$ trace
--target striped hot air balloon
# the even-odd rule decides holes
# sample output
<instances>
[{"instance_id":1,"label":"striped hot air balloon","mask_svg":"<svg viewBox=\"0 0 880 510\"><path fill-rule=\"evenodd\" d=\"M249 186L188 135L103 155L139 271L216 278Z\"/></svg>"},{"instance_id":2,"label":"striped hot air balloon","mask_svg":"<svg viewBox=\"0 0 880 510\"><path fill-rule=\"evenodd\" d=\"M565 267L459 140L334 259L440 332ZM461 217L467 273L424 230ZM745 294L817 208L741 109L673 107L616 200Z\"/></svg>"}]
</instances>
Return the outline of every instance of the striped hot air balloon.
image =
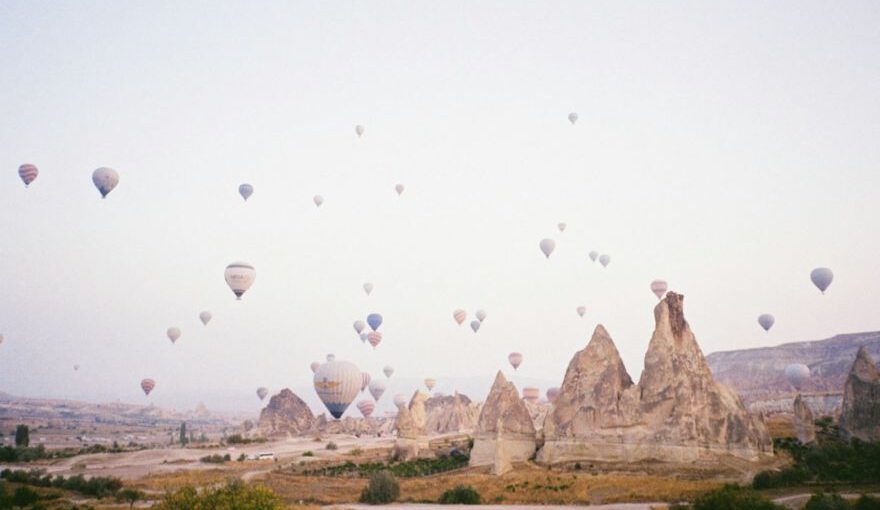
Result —
<instances>
[{"instance_id":1,"label":"striped hot air balloon","mask_svg":"<svg viewBox=\"0 0 880 510\"><path fill-rule=\"evenodd\" d=\"M356 406L364 418L369 418L372 414L375 409L375 402L370 400L365 399L358 402Z\"/></svg>"},{"instance_id":2,"label":"striped hot air balloon","mask_svg":"<svg viewBox=\"0 0 880 510\"><path fill-rule=\"evenodd\" d=\"M384 393L386 389L386 385L384 381L380 379L370 381L368 388L370 393L373 397L375 401L379 402L378 401Z\"/></svg>"},{"instance_id":3,"label":"striped hot air balloon","mask_svg":"<svg viewBox=\"0 0 880 510\"><path fill-rule=\"evenodd\" d=\"M23 164L19 166L18 172L19 176L27 188L31 182L32 182L36 179L39 173L38 169L35 165L31 164Z\"/></svg>"},{"instance_id":4,"label":"striped hot air balloon","mask_svg":"<svg viewBox=\"0 0 880 510\"><path fill-rule=\"evenodd\" d=\"M94 184L104 199L117 186L119 179L118 173L114 169L106 167L97 168L93 173L92 178Z\"/></svg>"},{"instance_id":5,"label":"striped hot air balloon","mask_svg":"<svg viewBox=\"0 0 880 510\"><path fill-rule=\"evenodd\" d=\"M546 396L548 401L552 403L556 400L560 393L560 388L556 387L551 387L546 390Z\"/></svg>"},{"instance_id":6,"label":"striped hot air balloon","mask_svg":"<svg viewBox=\"0 0 880 510\"><path fill-rule=\"evenodd\" d=\"M367 387L371 381L371 377L369 373L367 372L362 372L362 380L361 387L360 391L364 391Z\"/></svg>"},{"instance_id":7,"label":"striped hot air balloon","mask_svg":"<svg viewBox=\"0 0 880 510\"><path fill-rule=\"evenodd\" d=\"M663 295L667 292L668 286L666 280L654 280L650 285L651 291L656 295L658 299L662 299Z\"/></svg>"},{"instance_id":8,"label":"striped hot air balloon","mask_svg":"<svg viewBox=\"0 0 880 510\"><path fill-rule=\"evenodd\" d=\"M255 270L253 266L244 262L234 262L226 267L224 276L226 281L238 300L240 300L243 295L251 286L255 279Z\"/></svg>"},{"instance_id":9,"label":"striped hot air balloon","mask_svg":"<svg viewBox=\"0 0 880 510\"><path fill-rule=\"evenodd\" d=\"M539 388L535 387L524 387L523 389L522 396L523 400L532 403L537 403L540 397L540 392Z\"/></svg>"},{"instance_id":10,"label":"striped hot air balloon","mask_svg":"<svg viewBox=\"0 0 880 510\"><path fill-rule=\"evenodd\" d=\"M382 333L375 331L370 331L367 336L367 340L373 348L377 347L382 340Z\"/></svg>"},{"instance_id":11,"label":"striped hot air balloon","mask_svg":"<svg viewBox=\"0 0 880 510\"><path fill-rule=\"evenodd\" d=\"M313 379L315 389L317 394L334 418L339 419L360 391L362 380L362 372L352 363L344 361L330 361L320 366Z\"/></svg>"},{"instance_id":12,"label":"striped hot air balloon","mask_svg":"<svg viewBox=\"0 0 880 510\"><path fill-rule=\"evenodd\" d=\"M265 399L265 398L268 394L268 389L265 387L261 387L257 388L256 393L258 397L261 401Z\"/></svg>"},{"instance_id":13,"label":"striped hot air balloon","mask_svg":"<svg viewBox=\"0 0 880 510\"><path fill-rule=\"evenodd\" d=\"M146 378L141 381L140 386L147 397L154 388L156 384L154 380L149 378Z\"/></svg>"},{"instance_id":14,"label":"striped hot air balloon","mask_svg":"<svg viewBox=\"0 0 880 510\"><path fill-rule=\"evenodd\" d=\"M521 364L523 360L523 355L518 352L511 352L508 357L509 362L516 371Z\"/></svg>"},{"instance_id":15,"label":"striped hot air balloon","mask_svg":"<svg viewBox=\"0 0 880 510\"><path fill-rule=\"evenodd\" d=\"M465 311L466 310L458 309L453 312L453 317L455 321L456 321L458 325L462 325L463 323L466 319L467 315Z\"/></svg>"},{"instance_id":16,"label":"striped hot air balloon","mask_svg":"<svg viewBox=\"0 0 880 510\"><path fill-rule=\"evenodd\" d=\"M425 385L429 391L432 391L436 384L436 379L432 378L427 378L423 381Z\"/></svg>"},{"instance_id":17,"label":"striped hot air balloon","mask_svg":"<svg viewBox=\"0 0 880 510\"><path fill-rule=\"evenodd\" d=\"M172 342L173 343L175 343L177 339L181 336L181 332L179 328L173 327L171 327L167 329L166 333L168 337Z\"/></svg>"}]
</instances>

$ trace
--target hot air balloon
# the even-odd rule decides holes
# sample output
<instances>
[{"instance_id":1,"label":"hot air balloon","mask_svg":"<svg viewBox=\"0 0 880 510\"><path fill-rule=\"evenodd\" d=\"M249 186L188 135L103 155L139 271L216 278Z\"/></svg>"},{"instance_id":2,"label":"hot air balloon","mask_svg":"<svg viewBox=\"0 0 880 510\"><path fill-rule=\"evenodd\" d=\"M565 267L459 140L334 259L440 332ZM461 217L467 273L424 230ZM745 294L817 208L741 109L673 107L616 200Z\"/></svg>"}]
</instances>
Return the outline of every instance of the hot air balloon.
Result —
<instances>
[{"instance_id":1,"label":"hot air balloon","mask_svg":"<svg viewBox=\"0 0 880 510\"><path fill-rule=\"evenodd\" d=\"M517 370L523 360L523 355L518 352L511 352L508 356L509 362L514 369Z\"/></svg>"},{"instance_id":2,"label":"hot air balloon","mask_svg":"<svg viewBox=\"0 0 880 510\"><path fill-rule=\"evenodd\" d=\"M399 196L404 192L405 188L405 186L401 184L397 184L395 187L395 190Z\"/></svg>"},{"instance_id":3,"label":"hot air balloon","mask_svg":"<svg viewBox=\"0 0 880 510\"><path fill-rule=\"evenodd\" d=\"M76 365L73 365L73 369L76 371L80 370L79 369L79 365L78 364L74 364Z\"/></svg>"},{"instance_id":4,"label":"hot air balloon","mask_svg":"<svg viewBox=\"0 0 880 510\"><path fill-rule=\"evenodd\" d=\"M431 391L435 386L437 381L433 378L427 378L423 381L428 390Z\"/></svg>"},{"instance_id":5,"label":"hot air balloon","mask_svg":"<svg viewBox=\"0 0 880 510\"><path fill-rule=\"evenodd\" d=\"M19 166L18 172L19 176L27 188L31 182L32 182L36 179L39 173L38 169L35 165L31 164L23 164Z\"/></svg>"},{"instance_id":6,"label":"hot air balloon","mask_svg":"<svg viewBox=\"0 0 880 510\"><path fill-rule=\"evenodd\" d=\"M523 389L522 396L523 400L532 403L537 403L540 397L540 392L539 388L533 387L524 387Z\"/></svg>"},{"instance_id":7,"label":"hot air balloon","mask_svg":"<svg viewBox=\"0 0 880 510\"><path fill-rule=\"evenodd\" d=\"M475 312L476 319L481 322L483 322L487 316L486 312L484 310L480 309Z\"/></svg>"},{"instance_id":8,"label":"hot air balloon","mask_svg":"<svg viewBox=\"0 0 880 510\"><path fill-rule=\"evenodd\" d=\"M357 408L363 416L365 418L369 418L375 409L375 402L368 400L361 400L356 404Z\"/></svg>"},{"instance_id":9,"label":"hot air balloon","mask_svg":"<svg viewBox=\"0 0 880 510\"><path fill-rule=\"evenodd\" d=\"M316 373L321 364L320 362L315 361L310 364L310 368L314 374L315 373Z\"/></svg>"},{"instance_id":10,"label":"hot air balloon","mask_svg":"<svg viewBox=\"0 0 880 510\"><path fill-rule=\"evenodd\" d=\"M472 320L470 324L471 328L475 334L476 333L477 333L480 328L481 324L482 323L478 320Z\"/></svg>"},{"instance_id":11,"label":"hot air balloon","mask_svg":"<svg viewBox=\"0 0 880 510\"><path fill-rule=\"evenodd\" d=\"M545 257L549 259L550 255L551 255L555 248L555 241L552 239L546 238L541 240L539 244L540 249L544 253Z\"/></svg>"},{"instance_id":12,"label":"hot air balloon","mask_svg":"<svg viewBox=\"0 0 880 510\"><path fill-rule=\"evenodd\" d=\"M651 291L656 295L658 299L662 299L663 296L666 292L668 288L667 282L663 280L654 280L650 285Z\"/></svg>"},{"instance_id":13,"label":"hot air balloon","mask_svg":"<svg viewBox=\"0 0 880 510\"><path fill-rule=\"evenodd\" d=\"M363 288L366 294L370 295L374 287L372 283L371 282L367 282L363 284Z\"/></svg>"},{"instance_id":14,"label":"hot air balloon","mask_svg":"<svg viewBox=\"0 0 880 510\"><path fill-rule=\"evenodd\" d=\"M104 198L117 186L119 179L117 172L111 168L102 167L97 169L93 172L92 179L94 184Z\"/></svg>"},{"instance_id":15,"label":"hot air balloon","mask_svg":"<svg viewBox=\"0 0 880 510\"><path fill-rule=\"evenodd\" d=\"M599 261L602 266L605 267L610 263L610 256L606 254L604 254L599 257Z\"/></svg>"},{"instance_id":16,"label":"hot air balloon","mask_svg":"<svg viewBox=\"0 0 880 510\"><path fill-rule=\"evenodd\" d=\"M599 255L598 252L594 251L591 251L589 254L589 258L594 262L596 261Z\"/></svg>"},{"instance_id":17,"label":"hot air balloon","mask_svg":"<svg viewBox=\"0 0 880 510\"><path fill-rule=\"evenodd\" d=\"M335 361L335 355L336 354L330 353L326 355L326 360L327 362L331 362Z\"/></svg>"},{"instance_id":18,"label":"hot air balloon","mask_svg":"<svg viewBox=\"0 0 880 510\"><path fill-rule=\"evenodd\" d=\"M359 337L362 342L362 343L367 341L368 337L369 336L367 332L363 332L359 334Z\"/></svg>"},{"instance_id":19,"label":"hot air balloon","mask_svg":"<svg viewBox=\"0 0 880 510\"><path fill-rule=\"evenodd\" d=\"M319 397L334 418L339 419L359 392L362 380L361 372L354 364L344 361L330 361L320 366L313 379L315 389Z\"/></svg>"},{"instance_id":20,"label":"hot air balloon","mask_svg":"<svg viewBox=\"0 0 880 510\"><path fill-rule=\"evenodd\" d=\"M256 393L258 397L261 401L265 399L265 398L268 394L268 389L264 387L261 387L257 388Z\"/></svg>"},{"instance_id":21,"label":"hot air balloon","mask_svg":"<svg viewBox=\"0 0 880 510\"><path fill-rule=\"evenodd\" d=\"M563 222L559 222L557 226L560 232L564 232L567 226L567 224Z\"/></svg>"},{"instance_id":22,"label":"hot air balloon","mask_svg":"<svg viewBox=\"0 0 880 510\"><path fill-rule=\"evenodd\" d=\"M179 328L173 327L169 327L166 332L168 337L172 342L173 343L175 343L177 339L181 336L181 332Z\"/></svg>"},{"instance_id":23,"label":"hot air balloon","mask_svg":"<svg viewBox=\"0 0 880 510\"><path fill-rule=\"evenodd\" d=\"M319 207L323 204L324 200L324 198L320 195L316 195L313 197L313 201L317 207Z\"/></svg>"},{"instance_id":24,"label":"hot air balloon","mask_svg":"<svg viewBox=\"0 0 880 510\"><path fill-rule=\"evenodd\" d=\"M581 317L583 317L585 315L586 311L586 307L584 306L578 306L576 310L577 314Z\"/></svg>"},{"instance_id":25,"label":"hot air balloon","mask_svg":"<svg viewBox=\"0 0 880 510\"><path fill-rule=\"evenodd\" d=\"M251 286L255 279L255 270L253 266L244 262L235 262L226 266L225 273L225 279L230 288L239 301L242 296Z\"/></svg>"},{"instance_id":26,"label":"hot air balloon","mask_svg":"<svg viewBox=\"0 0 880 510\"><path fill-rule=\"evenodd\" d=\"M453 312L453 317L459 326L460 325L466 320L467 315L465 311L461 309L458 309Z\"/></svg>"},{"instance_id":27,"label":"hot air balloon","mask_svg":"<svg viewBox=\"0 0 880 510\"><path fill-rule=\"evenodd\" d=\"M763 314L758 317L758 322L762 328L767 331L775 324L775 319L773 315L769 314Z\"/></svg>"},{"instance_id":28,"label":"hot air balloon","mask_svg":"<svg viewBox=\"0 0 880 510\"><path fill-rule=\"evenodd\" d=\"M560 388L556 387L551 387L546 390L546 396L548 401L552 403L556 400L560 393Z\"/></svg>"},{"instance_id":29,"label":"hot air balloon","mask_svg":"<svg viewBox=\"0 0 880 510\"><path fill-rule=\"evenodd\" d=\"M357 125L355 128L356 133L358 137L361 137L365 131L365 130L364 126L360 125Z\"/></svg>"},{"instance_id":30,"label":"hot air balloon","mask_svg":"<svg viewBox=\"0 0 880 510\"><path fill-rule=\"evenodd\" d=\"M401 394L396 394L393 398L393 402L395 406L399 408L406 405L407 403L407 398L405 395Z\"/></svg>"},{"instance_id":31,"label":"hot air balloon","mask_svg":"<svg viewBox=\"0 0 880 510\"><path fill-rule=\"evenodd\" d=\"M798 363L788 365L785 369L785 374L790 384L799 391L803 385L810 377L810 370L806 365Z\"/></svg>"},{"instance_id":32,"label":"hot air balloon","mask_svg":"<svg viewBox=\"0 0 880 510\"><path fill-rule=\"evenodd\" d=\"M386 386L384 381L380 379L370 381L368 388L370 393L373 397L375 401L379 402L378 401L386 390Z\"/></svg>"},{"instance_id":33,"label":"hot air balloon","mask_svg":"<svg viewBox=\"0 0 880 510\"><path fill-rule=\"evenodd\" d=\"M208 311L202 311L199 315L199 317L204 326L208 324L212 317L212 314Z\"/></svg>"},{"instance_id":34,"label":"hot air balloon","mask_svg":"<svg viewBox=\"0 0 880 510\"><path fill-rule=\"evenodd\" d=\"M142 390L147 397L154 388L156 384L154 380L149 378L146 378L141 381L140 385Z\"/></svg>"},{"instance_id":35,"label":"hot air balloon","mask_svg":"<svg viewBox=\"0 0 880 510\"><path fill-rule=\"evenodd\" d=\"M356 320L353 324L355 331L359 334L363 331L366 326L364 322L360 320Z\"/></svg>"},{"instance_id":36,"label":"hot air balloon","mask_svg":"<svg viewBox=\"0 0 880 510\"><path fill-rule=\"evenodd\" d=\"M361 377L362 375L361 391L365 391L363 390L366 389L369 384L371 380L371 378L370 374L366 372L362 372Z\"/></svg>"},{"instance_id":37,"label":"hot air balloon","mask_svg":"<svg viewBox=\"0 0 880 510\"><path fill-rule=\"evenodd\" d=\"M821 267L813 270L810 275L811 280L816 287L824 294L826 289L829 287L833 280L833 274L832 269Z\"/></svg>"},{"instance_id":38,"label":"hot air balloon","mask_svg":"<svg viewBox=\"0 0 880 510\"><path fill-rule=\"evenodd\" d=\"M239 193L246 202L252 194L254 190L251 184L244 183L240 185L238 189Z\"/></svg>"},{"instance_id":39,"label":"hot air balloon","mask_svg":"<svg viewBox=\"0 0 880 510\"><path fill-rule=\"evenodd\" d=\"M373 313L368 315L367 322L371 329L376 332L383 322L383 317L377 313Z\"/></svg>"},{"instance_id":40,"label":"hot air balloon","mask_svg":"<svg viewBox=\"0 0 880 510\"><path fill-rule=\"evenodd\" d=\"M568 115L568 119L570 122L570 123L574 125L577 122L578 118L578 114L574 112L573 112Z\"/></svg>"},{"instance_id":41,"label":"hot air balloon","mask_svg":"<svg viewBox=\"0 0 880 510\"><path fill-rule=\"evenodd\" d=\"M367 340L373 348L377 347L382 340L382 333L375 331L370 331L367 336Z\"/></svg>"},{"instance_id":42,"label":"hot air balloon","mask_svg":"<svg viewBox=\"0 0 880 510\"><path fill-rule=\"evenodd\" d=\"M390 365L386 365L383 369L383 373L385 374L387 378L390 378L394 372L394 368Z\"/></svg>"}]
</instances>

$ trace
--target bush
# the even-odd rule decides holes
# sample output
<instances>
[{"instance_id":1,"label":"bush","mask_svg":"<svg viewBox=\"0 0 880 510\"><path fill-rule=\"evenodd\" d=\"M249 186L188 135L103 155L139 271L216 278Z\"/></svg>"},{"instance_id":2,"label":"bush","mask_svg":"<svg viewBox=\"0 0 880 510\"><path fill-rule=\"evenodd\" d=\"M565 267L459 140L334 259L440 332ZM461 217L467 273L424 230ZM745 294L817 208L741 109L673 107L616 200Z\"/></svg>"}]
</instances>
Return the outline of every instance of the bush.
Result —
<instances>
[{"instance_id":1,"label":"bush","mask_svg":"<svg viewBox=\"0 0 880 510\"><path fill-rule=\"evenodd\" d=\"M220 488L207 488L199 491L190 486L185 487L167 495L163 501L152 507L155 510L238 510L242 509L253 510L279 510L283 508L280 498L269 489L261 486L249 486L240 481L233 481Z\"/></svg>"},{"instance_id":2,"label":"bush","mask_svg":"<svg viewBox=\"0 0 880 510\"><path fill-rule=\"evenodd\" d=\"M839 495L835 494L827 495L820 491L819 493L813 494L804 508L804 510L850 510L850 504Z\"/></svg>"},{"instance_id":3,"label":"bush","mask_svg":"<svg viewBox=\"0 0 880 510\"><path fill-rule=\"evenodd\" d=\"M360 501L364 503L375 504L385 504L393 502L399 497L400 493L399 485L395 478L387 470L373 474L370 478L367 487L365 487L360 497Z\"/></svg>"},{"instance_id":4,"label":"bush","mask_svg":"<svg viewBox=\"0 0 880 510\"><path fill-rule=\"evenodd\" d=\"M326 448L328 450L329 450L333 451L338 449L338 445L334 442L331 441L327 443Z\"/></svg>"},{"instance_id":5,"label":"bush","mask_svg":"<svg viewBox=\"0 0 880 510\"><path fill-rule=\"evenodd\" d=\"M40 497L38 493L28 487L20 487L15 490L12 499L12 505L18 507L27 507L39 501Z\"/></svg>"},{"instance_id":6,"label":"bush","mask_svg":"<svg viewBox=\"0 0 880 510\"><path fill-rule=\"evenodd\" d=\"M200 461L204 463L214 463L219 464L227 462L231 460L231 456L228 454L223 455L217 454L213 454L201 458Z\"/></svg>"},{"instance_id":7,"label":"bush","mask_svg":"<svg viewBox=\"0 0 880 510\"><path fill-rule=\"evenodd\" d=\"M693 510L785 510L785 507L772 502L750 489L737 486L738 485L725 485L724 487L698 497L694 502L692 506Z\"/></svg>"},{"instance_id":8,"label":"bush","mask_svg":"<svg viewBox=\"0 0 880 510\"><path fill-rule=\"evenodd\" d=\"M852 504L852 508L855 510L880 510L880 499L870 496L862 495L859 499Z\"/></svg>"},{"instance_id":9,"label":"bush","mask_svg":"<svg viewBox=\"0 0 880 510\"><path fill-rule=\"evenodd\" d=\"M315 454L311 451L306 451L301 455L304 457L313 457L314 455Z\"/></svg>"},{"instance_id":10,"label":"bush","mask_svg":"<svg viewBox=\"0 0 880 510\"><path fill-rule=\"evenodd\" d=\"M439 503L444 504L453 504L476 505L481 503L481 498L479 493L471 486L458 485L454 488L444 492L439 500Z\"/></svg>"},{"instance_id":11,"label":"bush","mask_svg":"<svg viewBox=\"0 0 880 510\"><path fill-rule=\"evenodd\" d=\"M123 502L129 503L130 510L136 502L140 500L145 499L145 493L137 489L131 488L126 488L119 491L116 497L118 501Z\"/></svg>"}]
</instances>

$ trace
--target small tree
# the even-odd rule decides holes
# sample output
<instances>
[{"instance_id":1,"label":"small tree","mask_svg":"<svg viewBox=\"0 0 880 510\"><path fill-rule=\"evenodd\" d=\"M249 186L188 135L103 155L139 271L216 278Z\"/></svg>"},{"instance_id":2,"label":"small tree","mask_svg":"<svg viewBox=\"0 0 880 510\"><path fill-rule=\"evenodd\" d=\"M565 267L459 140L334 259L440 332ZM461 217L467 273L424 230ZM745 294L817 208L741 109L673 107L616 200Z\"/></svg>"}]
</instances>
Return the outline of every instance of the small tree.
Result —
<instances>
[{"instance_id":1,"label":"small tree","mask_svg":"<svg viewBox=\"0 0 880 510\"><path fill-rule=\"evenodd\" d=\"M186 424L185 422L181 422L179 433L179 441L181 445L186 445L187 443Z\"/></svg>"},{"instance_id":2,"label":"small tree","mask_svg":"<svg viewBox=\"0 0 880 510\"><path fill-rule=\"evenodd\" d=\"M367 487L365 487L360 497L361 502L372 504L386 504L397 500L400 494L400 489L398 483L391 473L387 471L381 471L371 475Z\"/></svg>"},{"instance_id":3,"label":"small tree","mask_svg":"<svg viewBox=\"0 0 880 510\"><path fill-rule=\"evenodd\" d=\"M21 447L29 447L29 427L26 425L20 424L16 426L15 435L15 442L16 446Z\"/></svg>"},{"instance_id":4,"label":"small tree","mask_svg":"<svg viewBox=\"0 0 880 510\"><path fill-rule=\"evenodd\" d=\"M117 500L123 502L127 502L131 510L136 502L141 500L145 498L145 494L141 491L137 489L131 488L125 488L120 491L117 495Z\"/></svg>"}]
</instances>

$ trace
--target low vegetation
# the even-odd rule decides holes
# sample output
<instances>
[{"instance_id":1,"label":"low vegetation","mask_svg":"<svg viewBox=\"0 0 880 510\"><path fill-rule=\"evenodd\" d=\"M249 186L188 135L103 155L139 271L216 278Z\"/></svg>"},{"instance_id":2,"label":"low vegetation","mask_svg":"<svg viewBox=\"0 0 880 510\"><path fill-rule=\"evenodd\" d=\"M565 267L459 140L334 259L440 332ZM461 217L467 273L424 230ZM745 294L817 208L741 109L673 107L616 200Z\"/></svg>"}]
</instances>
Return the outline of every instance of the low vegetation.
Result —
<instances>
[{"instance_id":1,"label":"low vegetation","mask_svg":"<svg viewBox=\"0 0 880 510\"><path fill-rule=\"evenodd\" d=\"M231 461L231 457L230 454L221 455L219 454L213 454L201 458L200 461L204 463L220 464Z\"/></svg>"},{"instance_id":2,"label":"low vegetation","mask_svg":"<svg viewBox=\"0 0 880 510\"><path fill-rule=\"evenodd\" d=\"M378 472L387 471L397 477L406 478L425 476L462 468L468 466L469 456L464 454L454 453L454 454L431 459L417 459L412 461L384 463L379 462L355 463L350 461L342 464L304 471L304 474L314 476L339 476L368 477Z\"/></svg>"},{"instance_id":3,"label":"low vegetation","mask_svg":"<svg viewBox=\"0 0 880 510\"><path fill-rule=\"evenodd\" d=\"M786 507L777 504L749 488L733 485L726 485L718 489L697 497L692 504L676 504L670 506L670 510L786 510Z\"/></svg>"},{"instance_id":4,"label":"low vegetation","mask_svg":"<svg viewBox=\"0 0 880 510\"><path fill-rule=\"evenodd\" d=\"M38 487L55 488L71 491L84 495L99 498L116 495L122 488L122 480L112 477L94 477L86 478L81 475L70 476L66 478L60 475L54 476L47 474L42 470L37 469L29 470L14 470L5 469L0 474L0 478L9 482Z\"/></svg>"},{"instance_id":5,"label":"low vegetation","mask_svg":"<svg viewBox=\"0 0 880 510\"><path fill-rule=\"evenodd\" d=\"M471 486L459 485L452 489L445 491L441 496L438 503L445 504L455 504L476 505L481 503L481 498L479 493Z\"/></svg>"},{"instance_id":6,"label":"low vegetation","mask_svg":"<svg viewBox=\"0 0 880 510\"><path fill-rule=\"evenodd\" d=\"M160 502L151 508L157 510L279 510L284 507L279 497L268 488L260 486L249 486L239 481L232 481L219 488L207 488L199 490L191 486L184 487L169 494Z\"/></svg>"},{"instance_id":7,"label":"low vegetation","mask_svg":"<svg viewBox=\"0 0 880 510\"><path fill-rule=\"evenodd\" d=\"M857 484L880 483L880 442L868 443L856 440L850 442L831 438L820 441L817 445L804 445L794 439L782 439L774 441L776 449L786 451L793 457L793 465L778 471L762 471L754 477L752 486L756 489L764 489L795 486L824 485L838 483Z\"/></svg>"},{"instance_id":8,"label":"low vegetation","mask_svg":"<svg viewBox=\"0 0 880 510\"><path fill-rule=\"evenodd\" d=\"M807 503L804 510L880 510L880 499L874 497L863 495L856 499L847 500L836 494L827 494L820 492L813 495Z\"/></svg>"},{"instance_id":9,"label":"low vegetation","mask_svg":"<svg viewBox=\"0 0 880 510\"><path fill-rule=\"evenodd\" d=\"M249 444L261 444L267 442L267 438L263 437L251 438L244 437L240 434L233 434L225 437L225 443L230 445L235 444L240 444L244 445Z\"/></svg>"},{"instance_id":10,"label":"low vegetation","mask_svg":"<svg viewBox=\"0 0 880 510\"><path fill-rule=\"evenodd\" d=\"M97 444L78 448L68 448L53 450L47 450L42 444L34 447L26 446L16 446L18 447L7 446L0 448L0 462L19 463L24 463L42 460L60 459L73 457L79 455L103 453L119 453L123 452L141 450L146 447L137 445L126 447L120 447L119 445L107 446Z\"/></svg>"},{"instance_id":11,"label":"low vegetation","mask_svg":"<svg viewBox=\"0 0 880 510\"><path fill-rule=\"evenodd\" d=\"M360 497L360 501L364 503L375 504L386 504L396 501L400 495L400 488L398 483L392 474L387 471L380 471L382 472L373 473L370 477L368 485L363 490Z\"/></svg>"}]
</instances>

